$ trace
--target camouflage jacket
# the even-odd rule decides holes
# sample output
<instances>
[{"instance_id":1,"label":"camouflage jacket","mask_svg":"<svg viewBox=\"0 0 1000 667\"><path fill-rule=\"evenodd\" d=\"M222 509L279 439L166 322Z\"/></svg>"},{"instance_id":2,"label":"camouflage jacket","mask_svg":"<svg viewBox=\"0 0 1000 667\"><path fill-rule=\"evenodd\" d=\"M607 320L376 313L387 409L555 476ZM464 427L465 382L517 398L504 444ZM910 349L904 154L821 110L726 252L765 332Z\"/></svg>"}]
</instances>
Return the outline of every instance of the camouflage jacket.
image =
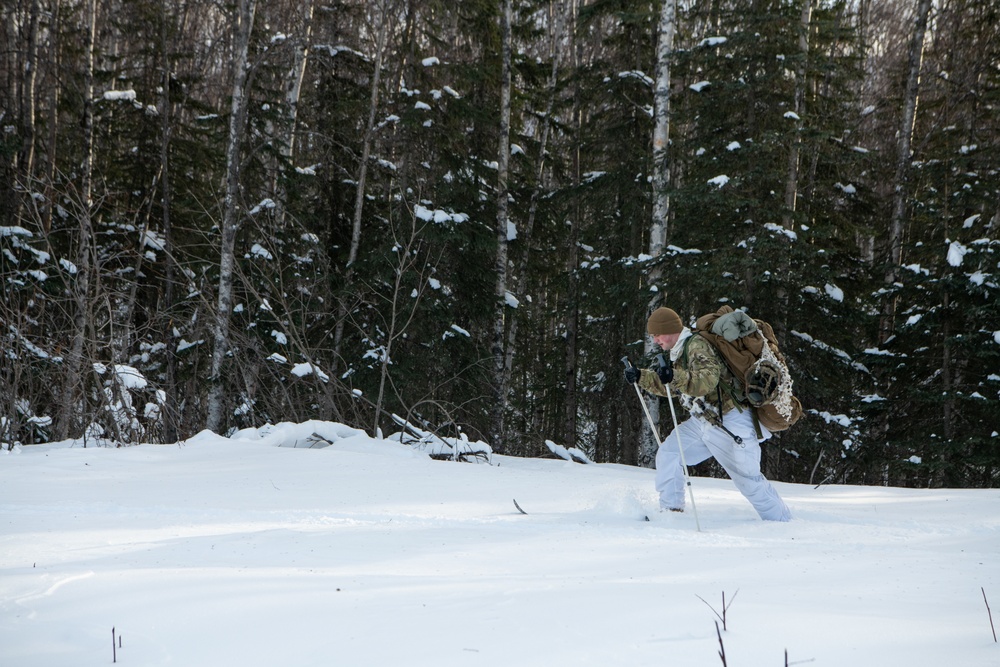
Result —
<instances>
[{"instance_id":1,"label":"camouflage jacket","mask_svg":"<svg viewBox=\"0 0 1000 667\"><path fill-rule=\"evenodd\" d=\"M673 363L674 377L670 384L671 391L680 395L681 404L693 415L702 415L714 422L720 413L724 415L735 407L742 411L743 407L736 399L733 389L740 386L711 343L696 334L677 342L683 346L681 353ZM667 396L666 389L654 370L643 370L639 382L640 388L659 396ZM720 392L722 401L720 410Z\"/></svg>"}]
</instances>

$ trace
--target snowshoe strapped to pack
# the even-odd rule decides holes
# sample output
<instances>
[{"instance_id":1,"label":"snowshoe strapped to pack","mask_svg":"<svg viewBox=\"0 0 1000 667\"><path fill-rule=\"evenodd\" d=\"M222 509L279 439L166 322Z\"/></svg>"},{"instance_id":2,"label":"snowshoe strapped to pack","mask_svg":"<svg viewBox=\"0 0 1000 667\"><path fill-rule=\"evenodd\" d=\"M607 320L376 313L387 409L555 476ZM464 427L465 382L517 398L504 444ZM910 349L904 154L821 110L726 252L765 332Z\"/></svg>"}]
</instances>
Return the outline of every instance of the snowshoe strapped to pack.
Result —
<instances>
[{"instance_id":1,"label":"snowshoe strapped to pack","mask_svg":"<svg viewBox=\"0 0 1000 667\"><path fill-rule=\"evenodd\" d=\"M771 432L783 431L796 423L803 413L801 404L792 392L793 382L771 326L765 321L751 318L744 312L735 310L729 306L723 306L718 311L697 318L695 333L712 344L742 386L733 388L753 410L756 419Z\"/></svg>"}]
</instances>

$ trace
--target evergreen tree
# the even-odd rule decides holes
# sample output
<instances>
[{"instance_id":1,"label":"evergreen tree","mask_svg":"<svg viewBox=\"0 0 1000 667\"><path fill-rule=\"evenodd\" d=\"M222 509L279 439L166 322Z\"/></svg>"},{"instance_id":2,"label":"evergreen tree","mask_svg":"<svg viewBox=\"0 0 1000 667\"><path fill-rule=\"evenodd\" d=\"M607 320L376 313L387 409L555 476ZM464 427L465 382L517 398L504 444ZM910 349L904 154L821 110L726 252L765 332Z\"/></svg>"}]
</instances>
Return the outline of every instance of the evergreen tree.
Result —
<instances>
[{"instance_id":1,"label":"evergreen tree","mask_svg":"<svg viewBox=\"0 0 1000 667\"><path fill-rule=\"evenodd\" d=\"M1000 327L997 310L995 221L997 194L995 179L983 176L996 172L997 117L986 100L996 88L996 70L985 64L996 59L996 10L985 3L950 2L941 7L924 62L924 84L915 124L911 184L905 193L913 214L902 246L903 268L897 287L898 315L892 336L885 342L879 368L886 379L880 404L886 424L879 451L867 465L882 467L885 483L925 486L995 485L998 471L996 426L990 422L995 391L998 348L993 331Z\"/></svg>"}]
</instances>

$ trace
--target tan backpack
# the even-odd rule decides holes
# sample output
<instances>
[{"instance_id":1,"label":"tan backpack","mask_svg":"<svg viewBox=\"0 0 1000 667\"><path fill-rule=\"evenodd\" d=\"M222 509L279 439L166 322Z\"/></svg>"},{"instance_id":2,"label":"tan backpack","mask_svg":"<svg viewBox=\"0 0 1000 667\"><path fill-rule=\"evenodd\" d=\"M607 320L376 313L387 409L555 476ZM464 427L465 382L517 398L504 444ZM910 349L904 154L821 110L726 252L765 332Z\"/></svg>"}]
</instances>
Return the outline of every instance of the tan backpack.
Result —
<instances>
[{"instance_id":1,"label":"tan backpack","mask_svg":"<svg viewBox=\"0 0 1000 667\"><path fill-rule=\"evenodd\" d=\"M711 343L717 350L741 386L730 388L753 409L755 418L771 432L784 431L796 423L803 413L801 403L792 393L793 382L771 326L765 321L751 318L742 311L735 311L729 306L723 306L718 311L699 317L694 333Z\"/></svg>"}]
</instances>

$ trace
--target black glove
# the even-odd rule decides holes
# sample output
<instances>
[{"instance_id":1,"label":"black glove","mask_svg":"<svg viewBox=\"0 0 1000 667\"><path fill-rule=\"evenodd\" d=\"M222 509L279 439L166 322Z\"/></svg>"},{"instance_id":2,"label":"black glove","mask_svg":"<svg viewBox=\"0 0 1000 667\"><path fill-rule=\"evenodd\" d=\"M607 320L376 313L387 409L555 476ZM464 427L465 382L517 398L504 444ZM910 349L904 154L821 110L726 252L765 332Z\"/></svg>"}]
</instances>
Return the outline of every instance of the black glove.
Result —
<instances>
[{"instance_id":1,"label":"black glove","mask_svg":"<svg viewBox=\"0 0 1000 667\"><path fill-rule=\"evenodd\" d=\"M624 369L624 374L626 381L630 384L637 384L641 376L641 372L639 368L629 365Z\"/></svg>"},{"instance_id":2,"label":"black glove","mask_svg":"<svg viewBox=\"0 0 1000 667\"><path fill-rule=\"evenodd\" d=\"M656 371L659 378L664 385L668 385L672 380L674 375L672 365L672 361L665 360L662 354L657 356L657 360L659 361L659 365Z\"/></svg>"}]
</instances>

